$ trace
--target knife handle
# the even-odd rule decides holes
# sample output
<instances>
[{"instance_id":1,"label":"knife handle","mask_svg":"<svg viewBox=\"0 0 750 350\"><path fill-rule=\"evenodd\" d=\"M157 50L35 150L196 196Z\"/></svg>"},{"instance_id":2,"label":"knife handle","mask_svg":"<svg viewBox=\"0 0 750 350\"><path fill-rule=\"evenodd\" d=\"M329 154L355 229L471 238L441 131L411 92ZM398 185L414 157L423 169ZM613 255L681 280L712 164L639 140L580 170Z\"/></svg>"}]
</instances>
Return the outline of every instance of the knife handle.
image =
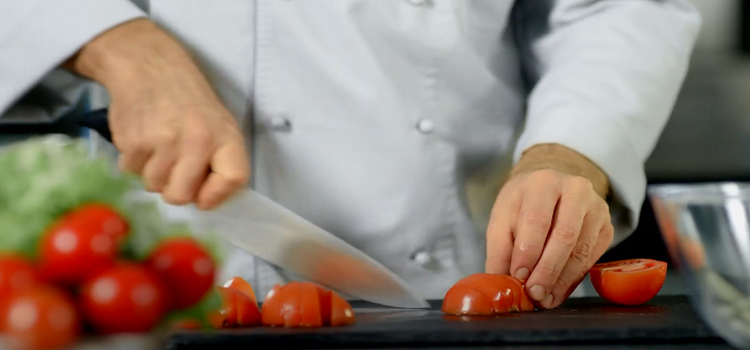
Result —
<instances>
[{"instance_id":1,"label":"knife handle","mask_svg":"<svg viewBox=\"0 0 750 350\"><path fill-rule=\"evenodd\" d=\"M105 108L84 113L83 115L78 118L77 122L80 126L89 128L95 131L108 141L112 143L112 138L107 116L108 114L108 109Z\"/></svg>"}]
</instances>

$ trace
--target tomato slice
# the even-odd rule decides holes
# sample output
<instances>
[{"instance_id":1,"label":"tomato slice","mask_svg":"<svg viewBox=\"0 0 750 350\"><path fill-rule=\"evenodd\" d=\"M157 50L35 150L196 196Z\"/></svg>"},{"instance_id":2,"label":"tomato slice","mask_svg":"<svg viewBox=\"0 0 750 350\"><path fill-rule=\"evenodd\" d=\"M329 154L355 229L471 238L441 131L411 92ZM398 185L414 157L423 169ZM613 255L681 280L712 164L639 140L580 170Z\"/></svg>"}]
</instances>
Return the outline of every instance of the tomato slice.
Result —
<instances>
[{"instance_id":1,"label":"tomato slice","mask_svg":"<svg viewBox=\"0 0 750 350\"><path fill-rule=\"evenodd\" d=\"M169 291L172 309L181 309L197 304L209 292L214 283L216 267L212 258L195 239L187 237L168 239L163 242L153 251L146 262L157 274Z\"/></svg>"},{"instance_id":2,"label":"tomato slice","mask_svg":"<svg viewBox=\"0 0 750 350\"><path fill-rule=\"evenodd\" d=\"M352 308L348 302L335 292L331 291L330 293L331 299L331 304L330 325L335 327L339 326L343 326L350 325L355 323L355 317L354 312ZM320 307L324 307L323 303Z\"/></svg>"},{"instance_id":3,"label":"tomato slice","mask_svg":"<svg viewBox=\"0 0 750 350\"><path fill-rule=\"evenodd\" d=\"M335 292L326 289L316 284L308 282L291 282L282 286L275 286L268 294L262 306L262 317L264 325L274 327L320 327L329 325L340 326L354 323L355 319L353 310L349 304Z\"/></svg>"},{"instance_id":4,"label":"tomato slice","mask_svg":"<svg viewBox=\"0 0 750 350\"><path fill-rule=\"evenodd\" d=\"M282 312L283 306L285 301L281 291L283 286L277 284L270 290L262 304L261 310L262 318L262 324L267 326L276 327L284 327L285 321Z\"/></svg>"},{"instance_id":5,"label":"tomato slice","mask_svg":"<svg viewBox=\"0 0 750 350\"><path fill-rule=\"evenodd\" d=\"M447 292L443 302L442 311L447 314L458 315L492 315L510 312L533 311L534 307L524 290L522 282L510 276L482 273L476 273L468 276L459 281Z\"/></svg>"},{"instance_id":6,"label":"tomato slice","mask_svg":"<svg viewBox=\"0 0 750 350\"><path fill-rule=\"evenodd\" d=\"M244 294L257 303L257 299L253 289L251 285L247 281L240 277L233 277L226 282L223 287L236 290Z\"/></svg>"},{"instance_id":7,"label":"tomato slice","mask_svg":"<svg viewBox=\"0 0 750 350\"><path fill-rule=\"evenodd\" d=\"M459 315L478 315L489 316L495 313L491 298L479 290L465 285L454 285L445 295L441 311L446 314Z\"/></svg>"},{"instance_id":8,"label":"tomato slice","mask_svg":"<svg viewBox=\"0 0 750 350\"><path fill-rule=\"evenodd\" d=\"M153 273L143 266L131 264L123 264L112 268L98 275L84 284L80 296L81 307L86 318L97 330L104 334L142 332L148 332L159 323L166 310L167 301L163 286Z\"/></svg>"},{"instance_id":9,"label":"tomato slice","mask_svg":"<svg viewBox=\"0 0 750 350\"><path fill-rule=\"evenodd\" d=\"M251 296L239 290L225 287L217 287L217 290L222 300L222 308L220 311L222 318L221 323L221 327L225 328L238 327L247 327L256 326L261 324L261 314L254 296Z\"/></svg>"},{"instance_id":10,"label":"tomato slice","mask_svg":"<svg viewBox=\"0 0 750 350\"><path fill-rule=\"evenodd\" d=\"M667 262L648 259L631 259L593 265L589 272L590 279L598 294L606 300L612 303L631 306L640 305L647 302L657 295L665 280L667 269Z\"/></svg>"},{"instance_id":11,"label":"tomato slice","mask_svg":"<svg viewBox=\"0 0 750 350\"><path fill-rule=\"evenodd\" d=\"M81 334L81 323L74 304L67 294L53 287L45 285L39 285L31 289L14 294L8 301L8 307L2 315L4 332L9 344L13 348L41 350L63 348L75 343Z\"/></svg>"}]
</instances>

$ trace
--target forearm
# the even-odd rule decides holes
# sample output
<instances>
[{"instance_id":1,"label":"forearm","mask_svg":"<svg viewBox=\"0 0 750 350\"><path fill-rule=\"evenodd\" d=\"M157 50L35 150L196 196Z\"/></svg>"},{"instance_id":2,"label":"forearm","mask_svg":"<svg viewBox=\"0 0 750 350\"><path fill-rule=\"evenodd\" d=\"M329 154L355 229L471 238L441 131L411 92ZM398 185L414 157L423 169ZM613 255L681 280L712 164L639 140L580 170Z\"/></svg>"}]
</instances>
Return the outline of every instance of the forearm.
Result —
<instances>
[{"instance_id":1,"label":"forearm","mask_svg":"<svg viewBox=\"0 0 750 350\"><path fill-rule=\"evenodd\" d=\"M590 160L581 154L567 147L557 144L538 144L526 150L512 169L510 176L511 178L516 175L538 170L547 169L556 171L570 175L583 177L591 181L594 189L598 195L604 199L608 196L610 189L609 181L607 175L595 164Z\"/></svg>"},{"instance_id":2,"label":"forearm","mask_svg":"<svg viewBox=\"0 0 750 350\"><path fill-rule=\"evenodd\" d=\"M117 26L103 33L87 44L65 62L64 67L75 73L101 83L114 98L132 98L135 90L147 96L154 96L157 91L190 90L199 91L202 95L218 102L218 98L188 51L179 41L148 19L137 19Z\"/></svg>"}]
</instances>

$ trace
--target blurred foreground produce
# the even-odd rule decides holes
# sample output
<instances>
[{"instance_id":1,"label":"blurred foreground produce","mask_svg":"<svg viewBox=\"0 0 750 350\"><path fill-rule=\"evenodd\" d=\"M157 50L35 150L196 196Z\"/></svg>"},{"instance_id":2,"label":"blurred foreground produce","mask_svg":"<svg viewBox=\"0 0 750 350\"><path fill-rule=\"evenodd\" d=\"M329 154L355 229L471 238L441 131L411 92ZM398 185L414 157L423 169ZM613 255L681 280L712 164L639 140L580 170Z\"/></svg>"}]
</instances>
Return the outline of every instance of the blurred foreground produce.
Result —
<instances>
[{"instance_id":1,"label":"blurred foreground produce","mask_svg":"<svg viewBox=\"0 0 750 350\"><path fill-rule=\"evenodd\" d=\"M221 307L221 301L213 286L215 270L220 263L218 245L207 235L195 236L187 224L171 222L161 216L157 203L133 200L128 196L138 189L138 180L118 173L109 159L90 156L83 141L52 137L44 137L30 140L10 147L0 154L0 312L0 332L5 344L17 349L55 349L69 346L88 334L147 333L189 321L193 328L211 327L212 319Z\"/></svg>"}]
</instances>

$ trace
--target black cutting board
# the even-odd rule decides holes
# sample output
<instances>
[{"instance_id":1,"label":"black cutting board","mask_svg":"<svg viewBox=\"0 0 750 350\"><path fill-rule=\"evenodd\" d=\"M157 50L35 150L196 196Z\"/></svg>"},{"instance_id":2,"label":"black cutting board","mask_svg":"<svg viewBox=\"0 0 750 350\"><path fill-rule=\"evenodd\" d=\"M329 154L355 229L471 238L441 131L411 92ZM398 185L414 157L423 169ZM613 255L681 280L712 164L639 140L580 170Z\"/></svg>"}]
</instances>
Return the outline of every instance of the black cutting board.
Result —
<instances>
[{"instance_id":1,"label":"black cutting board","mask_svg":"<svg viewBox=\"0 0 750 350\"><path fill-rule=\"evenodd\" d=\"M281 348L285 349L340 348L360 348L454 346L469 347L494 345L545 344L622 344L697 343L723 343L697 316L686 297L678 296L656 297L644 306L630 307L614 306L598 298L570 299L559 309L490 317L478 317L466 318L446 316L439 311L440 301L431 302L431 310L413 310L387 309L362 302L351 303L357 314L357 324L346 327L307 329L259 328L209 331L181 331L170 335L166 340L166 347L170 349L218 349Z\"/></svg>"}]
</instances>

